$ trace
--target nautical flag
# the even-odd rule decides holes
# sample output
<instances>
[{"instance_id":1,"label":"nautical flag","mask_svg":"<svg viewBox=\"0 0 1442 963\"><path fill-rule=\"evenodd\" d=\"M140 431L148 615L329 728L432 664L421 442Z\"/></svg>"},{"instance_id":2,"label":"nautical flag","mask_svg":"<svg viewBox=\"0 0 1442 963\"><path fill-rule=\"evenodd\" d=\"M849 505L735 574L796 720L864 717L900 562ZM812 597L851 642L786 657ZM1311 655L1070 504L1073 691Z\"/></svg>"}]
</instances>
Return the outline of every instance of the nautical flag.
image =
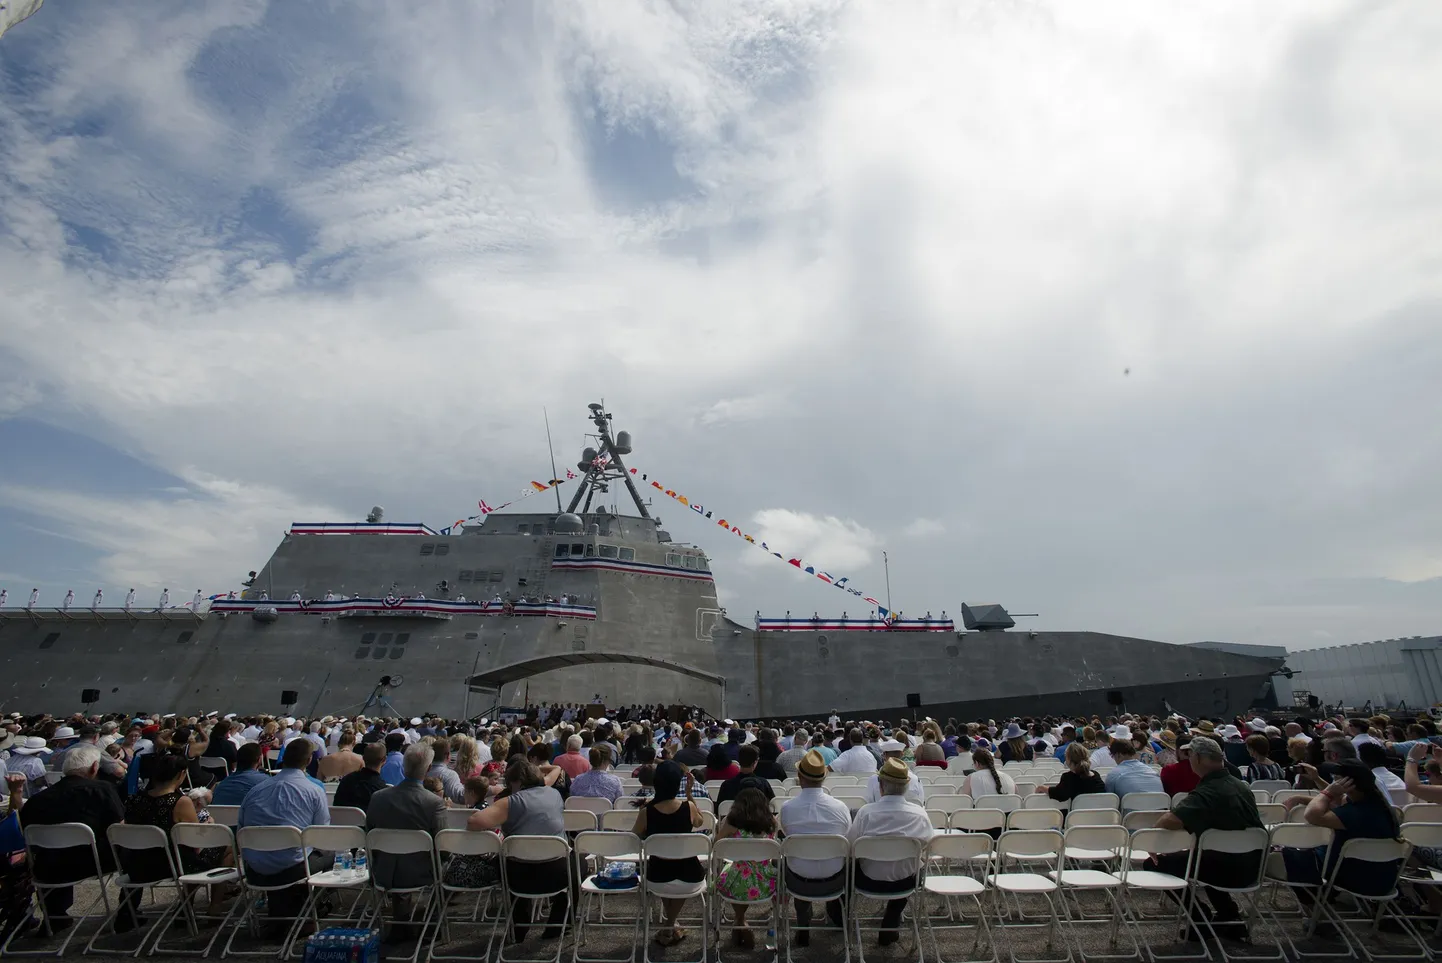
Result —
<instances>
[{"instance_id":1,"label":"nautical flag","mask_svg":"<svg viewBox=\"0 0 1442 963\"><path fill-rule=\"evenodd\" d=\"M487 514L495 510L486 504L484 500L480 500L479 505L482 515Z\"/></svg>"},{"instance_id":2,"label":"nautical flag","mask_svg":"<svg viewBox=\"0 0 1442 963\"><path fill-rule=\"evenodd\" d=\"M569 480L573 479L577 477L574 472L568 469L566 473L566 478Z\"/></svg>"},{"instance_id":3,"label":"nautical flag","mask_svg":"<svg viewBox=\"0 0 1442 963\"><path fill-rule=\"evenodd\" d=\"M543 484L537 481L532 480L530 484L531 484L534 489L538 491L545 491L549 486Z\"/></svg>"}]
</instances>

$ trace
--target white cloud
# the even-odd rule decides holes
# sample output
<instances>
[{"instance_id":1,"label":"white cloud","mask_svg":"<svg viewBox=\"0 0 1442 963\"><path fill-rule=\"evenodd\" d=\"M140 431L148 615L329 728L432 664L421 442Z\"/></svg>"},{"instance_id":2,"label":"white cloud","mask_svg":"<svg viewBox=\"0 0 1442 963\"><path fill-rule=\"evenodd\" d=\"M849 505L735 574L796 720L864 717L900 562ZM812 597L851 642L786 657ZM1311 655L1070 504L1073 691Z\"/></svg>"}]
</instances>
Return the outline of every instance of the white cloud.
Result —
<instances>
[{"instance_id":1,"label":"white cloud","mask_svg":"<svg viewBox=\"0 0 1442 963\"><path fill-rule=\"evenodd\" d=\"M910 538L919 539L931 537L943 534L946 530L944 523L938 519L918 517L905 526L902 530L903 536Z\"/></svg>"},{"instance_id":2,"label":"white cloud","mask_svg":"<svg viewBox=\"0 0 1442 963\"><path fill-rule=\"evenodd\" d=\"M766 509L755 513L752 536L786 558L798 557L837 576L868 564L880 546L880 539L867 528L852 520L785 509ZM764 564L772 564L776 561L763 553L747 552Z\"/></svg>"}]
</instances>

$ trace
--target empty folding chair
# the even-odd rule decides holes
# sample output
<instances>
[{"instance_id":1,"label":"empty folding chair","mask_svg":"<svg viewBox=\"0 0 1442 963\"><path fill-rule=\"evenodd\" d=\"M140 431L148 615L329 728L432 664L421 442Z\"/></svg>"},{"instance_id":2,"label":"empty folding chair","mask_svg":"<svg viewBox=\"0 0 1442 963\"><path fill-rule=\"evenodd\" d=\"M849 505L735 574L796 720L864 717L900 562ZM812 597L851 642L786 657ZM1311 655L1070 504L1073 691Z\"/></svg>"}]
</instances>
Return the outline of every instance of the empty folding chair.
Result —
<instances>
[{"instance_id":1,"label":"empty folding chair","mask_svg":"<svg viewBox=\"0 0 1442 963\"><path fill-rule=\"evenodd\" d=\"M1274 793L1271 802L1279 803L1292 808L1291 800L1297 800L1296 805L1305 806L1307 801L1319 793L1315 790L1299 790L1293 789Z\"/></svg>"},{"instance_id":2,"label":"empty folding chair","mask_svg":"<svg viewBox=\"0 0 1442 963\"><path fill-rule=\"evenodd\" d=\"M719 793L723 782L719 780L712 780L705 782L704 787L707 797L714 800Z\"/></svg>"},{"instance_id":3,"label":"empty folding chair","mask_svg":"<svg viewBox=\"0 0 1442 963\"><path fill-rule=\"evenodd\" d=\"M233 829L237 826L240 807L236 805L217 805L213 804L206 807L212 822Z\"/></svg>"},{"instance_id":4,"label":"empty folding chair","mask_svg":"<svg viewBox=\"0 0 1442 963\"><path fill-rule=\"evenodd\" d=\"M1120 799L1116 794L1107 792L1101 793L1088 793L1074 797L1071 806L1072 811L1091 809L1119 809Z\"/></svg>"},{"instance_id":5,"label":"empty folding chair","mask_svg":"<svg viewBox=\"0 0 1442 963\"><path fill-rule=\"evenodd\" d=\"M1288 813L1284 805L1272 803L1258 802L1257 808L1264 825L1269 828L1286 823Z\"/></svg>"},{"instance_id":6,"label":"empty folding chair","mask_svg":"<svg viewBox=\"0 0 1442 963\"><path fill-rule=\"evenodd\" d=\"M973 810L958 810L953 813L951 819L951 828L965 832L982 832L997 836L1005 827L1007 814L998 809L975 809Z\"/></svg>"},{"instance_id":7,"label":"empty folding chair","mask_svg":"<svg viewBox=\"0 0 1442 963\"><path fill-rule=\"evenodd\" d=\"M861 795L846 795L838 793L833 797L845 804L853 814L859 810L862 806L866 805L867 801L865 797Z\"/></svg>"},{"instance_id":8,"label":"empty folding chair","mask_svg":"<svg viewBox=\"0 0 1442 963\"><path fill-rule=\"evenodd\" d=\"M499 905L494 916L487 916L493 897L500 896L499 865L495 877L479 872L464 873L458 869L462 861L499 860L502 846L500 836L493 832L473 832L457 829L445 829L435 835L435 849L438 859L449 857L450 861L443 870L437 901L438 911L426 960L489 960L501 917ZM453 928L462 925L476 925L486 927L486 949L478 956L437 953L437 945L454 942ZM453 904L470 899L475 900L467 917L453 914Z\"/></svg>"},{"instance_id":9,"label":"empty folding chair","mask_svg":"<svg viewBox=\"0 0 1442 963\"><path fill-rule=\"evenodd\" d=\"M998 960L996 944L991 935L986 910L980 901L986 890L985 882L965 871L970 867L980 865L983 869L982 877L988 876L995 843L990 836L980 833L955 833L947 836L934 836L927 845L923 886L924 892L941 897L944 914L941 921L922 904L928 934L933 946L933 958L939 963L945 963L937 935L937 931L973 929L976 933L971 954L975 955L983 935L990 950L989 960ZM973 903L976 913L975 922L969 924L964 921L960 903L968 899Z\"/></svg>"},{"instance_id":10,"label":"empty folding chair","mask_svg":"<svg viewBox=\"0 0 1442 963\"><path fill-rule=\"evenodd\" d=\"M475 810L463 808L453 808L445 810L444 815L445 828L449 829L462 830L466 829L470 817Z\"/></svg>"},{"instance_id":11,"label":"empty folding chair","mask_svg":"<svg viewBox=\"0 0 1442 963\"><path fill-rule=\"evenodd\" d=\"M568 809L563 811L563 829L568 834L573 834L585 831L595 831L598 827L598 820L601 815L586 809Z\"/></svg>"},{"instance_id":12,"label":"empty folding chair","mask_svg":"<svg viewBox=\"0 0 1442 963\"><path fill-rule=\"evenodd\" d=\"M1272 890L1273 896L1266 909L1258 908L1282 937L1294 957L1334 955L1319 953L1314 949L1303 952L1298 946L1285 922L1301 923L1303 940L1311 937L1321 914L1318 899L1325 885L1322 869L1326 866L1334 834L1329 827L1284 823L1271 828L1271 845L1274 851L1268 854L1264 870L1264 882ZM1291 877L1284 854L1289 850L1297 851L1309 860L1316 859L1316 878ZM1279 907L1276 894L1285 889L1292 893L1298 911L1284 913ZM1344 940L1344 952L1335 955L1344 957L1352 955ZM1318 850L1323 851L1320 859L1314 854Z\"/></svg>"},{"instance_id":13,"label":"empty folding chair","mask_svg":"<svg viewBox=\"0 0 1442 963\"><path fill-rule=\"evenodd\" d=\"M727 800L716 803L715 808L715 814L718 819L725 819L735 800Z\"/></svg>"},{"instance_id":14,"label":"empty folding chair","mask_svg":"<svg viewBox=\"0 0 1442 963\"><path fill-rule=\"evenodd\" d=\"M275 956L286 950L294 925L305 918L299 914L305 900L297 904L294 915L276 914L265 917L270 923L287 923L287 932L279 950L234 950L234 941L243 928L248 928L253 936L258 936L260 919L257 908L263 898L271 910L278 907L274 902L278 896L294 887L303 886L310 873L309 863L303 857L297 865L299 875L282 883L261 883L254 880L255 871L246 872L246 853L275 853L302 850L302 834L300 829L288 826L243 827L236 833L237 860L241 873L242 894L237 898L242 902L243 912L235 918L221 956Z\"/></svg>"},{"instance_id":15,"label":"empty folding chair","mask_svg":"<svg viewBox=\"0 0 1442 963\"><path fill-rule=\"evenodd\" d=\"M1271 791L1264 790L1253 788L1251 791L1255 802L1259 804L1265 803L1269 803L1272 795Z\"/></svg>"},{"instance_id":16,"label":"empty folding chair","mask_svg":"<svg viewBox=\"0 0 1442 963\"><path fill-rule=\"evenodd\" d=\"M949 815L957 810L973 808L973 800L969 795L939 792L926 797L925 808L942 812Z\"/></svg>"},{"instance_id":17,"label":"empty folding chair","mask_svg":"<svg viewBox=\"0 0 1442 963\"><path fill-rule=\"evenodd\" d=\"M1137 923L1172 917L1180 924L1186 908L1186 897L1195 841L1192 835L1182 830L1143 828L1130 833L1130 859L1122 866L1122 900L1128 920ZM1170 893L1176 904L1175 914L1147 915L1137 903L1136 896L1143 893L1155 893L1162 900ZM1146 857L1174 857L1183 856L1181 863L1171 866L1179 872L1173 873L1145 867ZM1147 946L1152 959L1193 958L1188 954L1163 956Z\"/></svg>"},{"instance_id":18,"label":"empty folding chair","mask_svg":"<svg viewBox=\"0 0 1442 963\"><path fill-rule=\"evenodd\" d=\"M1068 802L1054 799L1044 793L1034 793L1023 798L1023 809L1053 809L1065 812L1069 807Z\"/></svg>"},{"instance_id":19,"label":"empty folding chair","mask_svg":"<svg viewBox=\"0 0 1442 963\"><path fill-rule=\"evenodd\" d=\"M1067 828L1074 826L1107 826L1122 825L1121 813L1117 810L1108 810L1085 810L1071 811L1067 813L1065 823Z\"/></svg>"},{"instance_id":20,"label":"empty folding chair","mask_svg":"<svg viewBox=\"0 0 1442 963\"><path fill-rule=\"evenodd\" d=\"M650 963L651 931L652 918L651 899L700 899L703 923L700 927L701 951L698 963L704 963L708 959L709 945L708 939L709 919L706 881L691 883L679 880L663 882L649 880L645 871L645 862L651 858L676 860L694 858L704 859L709 856L711 841L708 836L696 833L655 834L643 840L641 868L643 893L642 913L645 923L643 938L645 943L644 960Z\"/></svg>"},{"instance_id":21,"label":"empty folding chair","mask_svg":"<svg viewBox=\"0 0 1442 963\"><path fill-rule=\"evenodd\" d=\"M980 809L996 809L1008 813L1022 808L1022 801L1020 796L1016 794L986 794L975 798L974 807Z\"/></svg>"},{"instance_id":22,"label":"empty folding chair","mask_svg":"<svg viewBox=\"0 0 1442 963\"><path fill-rule=\"evenodd\" d=\"M1036 779L1025 780L1025 781L1019 779L1014 783L1013 793L1023 798L1033 795L1038 784Z\"/></svg>"},{"instance_id":23,"label":"empty folding chair","mask_svg":"<svg viewBox=\"0 0 1442 963\"><path fill-rule=\"evenodd\" d=\"M986 878L997 904L997 925L1004 929L1047 927L1047 951L1054 951L1061 917L1054 896L1058 893L1063 844L1062 834L1055 830L1007 830L997 842L994 871ZM1019 900L1023 896L1042 896L1049 908L1048 919L1039 923L1022 912ZM1009 895L1016 901L1016 913L1002 912L1004 900ZM1060 959L1069 961L1073 958L1070 947L1063 937L1066 955ZM1038 963L1021 960L1013 951L1013 960L1017 963Z\"/></svg>"},{"instance_id":24,"label":"empty folding chair","mask_svg":"<svg viewBox=\"0 0 1442 963\"><path fill-rule=\"evenodd\" d=\"M223 757L201 756L198 760L202 773L210 775L217 781L225 778L229 773L229 765Z\"/></svg>"},{"instance_id":25,"label":"empty folding chair","mask_svg":"<svg viewBox=\"0 0 1442 963\"><path fill-rule=\"evenodd\" d=\"M840 934L843 942L843 960L849 960L850 939L844 899L847 888L847 874L843 871L850 854L850 841L843 835L819 834L790 836L782 842L783 871L781 875L782 902L791 901L828 904L836 900L841 918ZM785 947L787 963L792 963L792 933L805 933L809 944L810 933L825 928L809 923L791 922L790 913L782 912L782 941ZM823 885L825 881L840 876L834 885ZM821 877L816 875L834 867L835 871ZM793 883L802 890L796 894L790 890Z\"/></svg>"},{"instance_id":26,"label":"empty folding chair","mask_svg":"<svg viewBox=\"0 0 1442 963\"><path fill-rule=\"evenodd\" d=\"M441 876L433 838L426 830L373 829L366 832L365 843L368 856L370 884L375 894L371 914L362 918L361 926L379 926L389 901L395 909L408 902L410 908L404 923L414 926L420 920L414 950L406 959L415 961L427 943L426 937L434 916ZM392 923L397 926L402 922L398 917ZM396 958L388 953L388 959Z\"/></svg>"},{"instance_id":27,"label":"empty folding chair","mask_svg":"<svg viewBox=\"0 0 1442 963\"><path fill-rule=\"evenodd\" d=\"M928 808L926 811L932 827L940 833L945 833L949 831L949 814L939 810Z\"/></svg>"},{"instance_id":28,"label":"empty folding chair","mask_svg":"<svg viewBox=\"0 0 1442 963\"><path fill-rule=\"evenodd\" d=\"M87 906L84 914L70 917L74 921L57 950L15 950L12 945L21 932L19 927L12 930L0 951L3 956L62 956L83 922L90 919L104 919L110 915L111 909L105 881L109 874L103 870L93 830L81 823L64 823L51 826L28 826L23 830L34 876L34 885L42 913L42 922L38 934L32 931L27 935L51 937L55 935L45 901L46 895L52 891L73 888L74 884L94 879L99 880L98 895ZM87 865L82 860L59 857L56 851L89 848L91 859ZM93 913L98 905L103 905L103 913Z\"/></svg>"},{"instance_id":29,"label":"empty folding chair","mask_svg":"<svg viewBox=\"0 0 1442 963\"><path fill-rule=\"evenodd\" d=\"M1289 790L1292 788L1291 783L1286 780L1281 780L1259 779L1250 783L1250 788L1254 791L1266 791L1270 793Z\"/></svg>"},{"instance_id":30,"label":"empty folding chair","mask_svg":"<svg viewBox=\"0 0 1442 963\"><path fill-rule=\"evenodd\" d=\"M156 890L172 890L174 898L180 894L179 871L165 831L157 826L116 823L107 828L107 839L119 871L114 879L120 889L116 904L84 948L87 954L96 951L97 944L109 933L114 933L118 915L124 912L135 914L139 923L141 898L150 892L153 902ZM151 937L161 929L180 904L178 899L169 899L165 908L142 933L132 955L139 956ZM102 952L120 952L113 947L102 947Z\"/></svg>"},{"instance_id":31,"label":"empty folding chair","mask_svg":"<svg viewBox=\"0 0 1442 963\"><path fill-rule=\"evenodd\" d=\"M366 812L359 807L329 806L330 825L361 827L366 826Z\"/></svg>"},{"instance_id":32,"label":"empty folding chair","mask_svg":"<svg viewBox=\"0 0 1442 963\"><path fill-rule=\"evenodd\" d=\"M608 799L596 797L584 797L570 796L565 800L564 810L583 810L598 814L611 810L612 806Z\"/></svg>"},{"instance_id":33,"label":"empty folding chair","mask_svg":"<svg viewBox=\"0 0 1442 963\"><path fill-rule=\"evenodd\" d=\"M1006 828L1010 830L1035 830L1050 829L1060 831L1063 824L1063 815L1059 810L1047 809L1022 809L1013 811L1008 814Z\"/></svg>"},{"instance_id":34,"label":"empty folding chair","mask_svg":"<svg viewBox=\"0 0 1442 963\"><path fill-rule=\"evenodd\" d=\"M1145 810L1126 813L1122 818L1122 824L1131 832L1143 829L1154 828L1159 820L1164 816L1169 814L1167 810Z\"/></svg>"},{"instance_id":35,"label":"empty folding chair","mask_svg":"<svg viewBox=\"0 0 1442 963\"><path fill-rule=\"evenodd\" d=\"M614 832L630 832L634 828L637 818L637 811L633 809L627 810L615 810L601 814L599 829L603 831Z\"/></svg>"},{"instance_id":36,"label":"empty folding chair","mask_svg":"<svg viewBox=\"0 0 1442 963\"><path fill-rule=\"evenodd\" d=\"M1404 840L1365 838L1353 838L1342 844L1339 857L1329 876L1321 898L1321 909L1338 927L1346 939L1369 960L1415 959L1421 956L1431 960L1434 955L1407 915L1397 909L1398 892L1396 884L1412 850L1412 844ZM1385 952L1366 943L1356 931L1361 925L1370 924L1374 941L1385 918L1394 931L1399 930L1417 947L1415 952ZM1335 899L1336 894L1345 894L1359 906L1355 914L1343 912ZM1360 875L1369 884L1365 887L1356 885Z\"/></svg>"},{"instance_id":37,"label":"empty folding chair","mask_svg":"<svg viewBox=\"0 0 1442 963\"><path fill-rule=\"evenodd\" d=\"M866 898L886 902L889 915L893 901L908 900L916 893L919 885L919 877L882 885L873 885L881 881L869 881L861 871L862 860L894 863L908 861L920 869L924 844L920 839L902 836L875 836L856 839L852 845L852 858L849 865L849 888L848 905L860 963L864 963L863 930L881 931L886 928L886 914L880 917L865 917L860 911L858 898ZM911 913L911 924L919 961L923 956L919 921L916 913ZM899 930L900 919L896 921Z\"/></svg>"},{"instance_id":38,"label":"empty folding chair","mask_svg":"<svg viewBox=\"0 0 1442 963\"><path fill-rule=\"evenodd\" d=\"M1403 807L1402 823L1442 823L1442 803L1414 802Z\"/></svg>"},{"instance_id":39,"label":"empty folding chair","mask_svg":"<svg viewBox=\"0 0 1442 963\"><path fill-rule=\"evenodd\" d=\"M723 960L722 947L727 943L721 935L724 909L729 904L735 911L763 906L768 906L770 928L778 933L781 929L780 914L779 879L781 871L782 853L780 845L774 838L731 838L715 840L709 865L712 873L711 888L714 899L714 924L717 935L717 963ZM728 867L737 871L736 864L743 863L759 864L767 863L778 879L776 893L765 886L757 886L758 896L740 899L728 894L725 886L721 885L722 874L728 871Z\"/></svg>"},{"instance_id":40,"label":"empty folding chair","mask_svg":"<svg viewBox=\"0 0 1442 963\"><path fill-rule=\"evenodd\" d=\"M631 951L628 961L635 961L637 939L641 935L642 923L639 913L626 923L609 922L604 914L604 900L607 895L619 893L635 893L639 887L639 867L636 882L623 889L598 885L597 879L610 862L639 862L642 841L633 833L628 831L582 832L574 839L574 851L580 872L580 897L575 916L575 935L572 960L577 962L615 960L610 956L590 957L582 955L588 928L631 929ZM593 922L589 917L593 901L600 902L600 918ZM594 873L587 868L590 859L596 860Z\"/></svg>"},{"instance_id":41,"label":"empty folding chair","mask_svg":"<svg viewBox=\"0 0 1442 963\"><path fill-rule=\"evenodd\" d=\"M295 950L294 939L308 919L318 931L325 927L320 914L322 902L329 902L329 897L338 897L347 892L352 897L344 914L332 914L326 918L340 923L362 915L369 885L368 874L349 869L332 869L310 874L306 879L307 895L286 956ZM362 827L354 826L309 826L302 830L303 845L309 849L332 853L353 853L367 846L366 832Z\"/></svg>"},{"instance_id":42,"label":"empty folding chair","mask_svg":"<svg viewBox=\"0 0 1442 963\"><path fill-rule=\"evenodd\" d=\"M1258 895L1262 886L1266 855L1269 851L1270 837L1267 830L1254 827L1240 830L1207 830L1198 838L1195 858L1192 863L1190 904L1195 904L1203 887L1211 894L1225 894L1233 899L1242 898L1247 908L1240 922L1259 920ZM1230 863L1244 862L1236 857L1255 857L1255 873L1239 876L1225 884L1219 883L1209 869L1212 863L1209 855L1231 857ZM1221 943L1220 950L1223 962L1239 957L1247 959L1284 959L1284 952L1279 944L1274 954L1238 954L1230 951L1228 943ZM1220 935L1216 927L1217 922L1209 915L1201 915L1198 920L1215 942Z\"/></svg>"},{"instance_id":43,"label":"empty folding chair","mask_svg":"<svg viewBox=\"0 0 1442 963\"><path fill-rule=\"evenodd\" d=\"M1127 794L1120 799L1119 808L1124 813L1132 811L1165 810L1172 805L1170 796L1164 792L1133 792Z\"/></svg>"},{"instance_id":44,"label":"empty folding chair","mask_svg":"<svg viewBox=\"0 0 1442 963\"><path fill-rule=\"evenodd\" d=\"M1118 945L1123 915L1119 895L1123 884L1121 878L1129 851L1130 834L1122 826L1076 826L1066 830L1063 839L1063 867L1055 877L1062 886L1062 904L1068 928L1104 922L1110 925L1109 947L1115 951ZM1076 940L1081 959L1140 959L1140 945L1133 934L1128 931L1131 953L1086 953L1084 940ZM1085 913L1079 899L1067 900L1067 895L1076 896L1081 892L1099 893L1104 897L1106 912L1100 916L1090 916Z\"/></svg>"}]
</instances>

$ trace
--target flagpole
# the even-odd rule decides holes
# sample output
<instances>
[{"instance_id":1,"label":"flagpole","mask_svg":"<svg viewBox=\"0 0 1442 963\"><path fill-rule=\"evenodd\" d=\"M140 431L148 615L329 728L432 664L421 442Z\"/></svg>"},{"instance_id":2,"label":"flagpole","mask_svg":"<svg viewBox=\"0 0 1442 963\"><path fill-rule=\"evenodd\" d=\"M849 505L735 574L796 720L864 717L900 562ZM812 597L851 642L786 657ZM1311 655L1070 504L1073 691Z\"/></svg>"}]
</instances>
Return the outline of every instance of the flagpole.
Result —
<instances>
[{"instance_id":1,"label":"flagpole","mask_svg":"<svg viewBox=\"0 0 1442 963\"><path fill-rule=\"evenodd\" d=\"M554 449L549 426L548 413L543 405L543 415L545 422L548 443L548 447L552 468L552 486L555 492L558 514L563 513L561 498L559 491L559 486L555 481L558 477L554 454Z\"/></svg>"},{"instance_id":2,"label":"flagpole","mask_svg":"<svg viewBox=\"0 0 1442 963\"><path fill-rule=\"evenodd\" d=\"M889 577L889 559L887 553L883 550L883 555L885 574L887 597L887 607L889 611L892 609L891 591Z\"/></svg>"}]
</instances>

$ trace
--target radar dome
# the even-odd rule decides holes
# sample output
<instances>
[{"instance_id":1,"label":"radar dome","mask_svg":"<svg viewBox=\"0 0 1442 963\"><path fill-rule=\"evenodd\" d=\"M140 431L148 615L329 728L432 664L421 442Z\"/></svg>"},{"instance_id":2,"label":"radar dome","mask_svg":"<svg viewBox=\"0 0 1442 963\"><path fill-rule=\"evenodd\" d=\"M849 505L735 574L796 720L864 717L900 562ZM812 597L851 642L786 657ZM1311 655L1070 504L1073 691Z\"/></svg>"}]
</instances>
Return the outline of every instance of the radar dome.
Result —
<instances>
[{"instance_id":1,"label":"radar dome","mask_svg":"<svg viewBox=\"0 0 1442 963\"><path fill-rule=\"evenodd\" d=\"M618 432L613 449L617 454L624 455L632 454L632 443L631 434L627 431L623 431Z\"/></svg>"},{"instance_id":2,"label":"radar dome","mask_svg":"<svg viewBox=\"0 0 1442 963\"><path fill-rule=\"evenodd\" d=\"M370 523L378 523L382 521L384 517L384 509L380 506L374 506L367 516L366 521Z\"/></svg>"},{"instance_id":3,"label":"radar dome","mask_svg":"<svg viewBox=\"0 0 1442 963\"><path fill-rule=\"evenodd\" d=\"M557 516L554 527L555 534L576 535L583 534L585 530L583 521L578 514L567 512Z\"/></svg>"}]
</instances>

